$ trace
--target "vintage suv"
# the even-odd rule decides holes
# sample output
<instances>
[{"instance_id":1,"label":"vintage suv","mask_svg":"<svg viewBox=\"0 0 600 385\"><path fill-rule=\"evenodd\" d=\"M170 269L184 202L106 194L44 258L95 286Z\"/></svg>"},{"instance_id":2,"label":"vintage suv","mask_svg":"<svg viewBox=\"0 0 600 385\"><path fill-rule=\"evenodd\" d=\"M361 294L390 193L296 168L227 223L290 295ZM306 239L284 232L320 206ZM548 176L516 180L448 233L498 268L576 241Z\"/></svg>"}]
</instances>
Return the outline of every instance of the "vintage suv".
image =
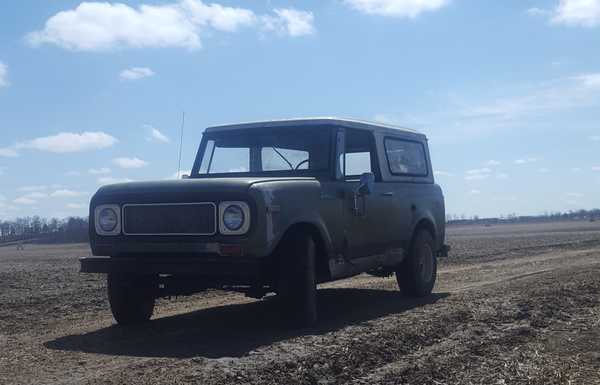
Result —
<instances>
[{"instance_id":1,"label":"vintage suv","mask_svg":"<svg viewBox=\"0 0 600 385\"><path fill-rule=\"evenodd\" d=\"M434 182L426 137L416 131L360 121L329 118L315 118L249 123L212 127L205 130L191 174L181 180L123 183L101 187L90 202L90 242L94 257L81 258L81 272L107 274L108 297L114 317L120 325L146 321L151 317L156 297L191 294L210 288L240 291L257 298L273 292L281 296L286 315L303 325L313 324L317 318L316 284L366 273L385 276L395 273L402 293L411 296L425 296L431 293L436 277L437 257L446 254L444 198L441 189Z\"/></svg>"}]
</instances>

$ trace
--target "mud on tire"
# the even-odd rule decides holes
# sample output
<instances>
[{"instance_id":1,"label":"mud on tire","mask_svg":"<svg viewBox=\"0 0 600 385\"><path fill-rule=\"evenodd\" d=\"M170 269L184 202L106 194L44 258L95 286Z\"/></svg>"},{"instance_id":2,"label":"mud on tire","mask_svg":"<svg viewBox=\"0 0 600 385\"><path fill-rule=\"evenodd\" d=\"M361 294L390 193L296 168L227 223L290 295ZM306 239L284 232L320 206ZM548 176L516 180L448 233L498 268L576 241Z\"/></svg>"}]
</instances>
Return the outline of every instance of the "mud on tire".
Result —
<instances>
[{"instance_id":1,"label":"mud on tire","mask_svg":"<svg viewBox=\"0 0 600 385\"><path fill-rule=\"evenodd\" d=\"M315 243L310 235L300 232L296 232L288 236L283 245L279 259L279 272L278 293L281 298L281 303L284 314L293 325L303 327L313 326L317 320L316 281Z\"/></svg>"},{"instance_id":2,"label":"mud on tire","mask_svg":"<svg viewBox=\"0 0 600 385\"><path fill-rule=\"evenodd\" d=\"M158 288L158 280L156 276L139 275L131 274L108 273L107 280L108 297L112 313L118 324L123 325L130 325L144 322L149 320L153 313L155 302L156 292Z\"/></svg>"},{"instance_id":3,"label":"mud on tire","mask_svg":"<svg viewBox=\"0 0 600 385\"><path fill-rule=\"evenodd\" d=\"M423 297L429 295L432 291L435 284L437 272L437 261L435 249L435 242L430 232L426 230L419 230L414 239L407 257L396 271L396 278L401 292L405 295L415 297Z\"/></svg>"}]
</instances>

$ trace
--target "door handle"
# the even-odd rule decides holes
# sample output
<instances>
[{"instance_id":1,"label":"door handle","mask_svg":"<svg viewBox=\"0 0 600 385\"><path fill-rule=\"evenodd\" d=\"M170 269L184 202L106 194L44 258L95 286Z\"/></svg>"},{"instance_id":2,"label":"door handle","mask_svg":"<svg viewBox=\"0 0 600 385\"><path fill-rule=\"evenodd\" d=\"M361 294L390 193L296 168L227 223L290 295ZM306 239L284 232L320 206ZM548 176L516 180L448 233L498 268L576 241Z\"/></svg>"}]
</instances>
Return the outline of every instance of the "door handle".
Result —
<instances>
[{"instance_id":1,"label":"door handle","mask_svg":"<svg viewBox=\"0 0 600 385\"><path fill-rule=\"evenodd\" d=\"M380 195L390 197L394 195L394 192L385 192Z\"/></svg>"}]
</instances>

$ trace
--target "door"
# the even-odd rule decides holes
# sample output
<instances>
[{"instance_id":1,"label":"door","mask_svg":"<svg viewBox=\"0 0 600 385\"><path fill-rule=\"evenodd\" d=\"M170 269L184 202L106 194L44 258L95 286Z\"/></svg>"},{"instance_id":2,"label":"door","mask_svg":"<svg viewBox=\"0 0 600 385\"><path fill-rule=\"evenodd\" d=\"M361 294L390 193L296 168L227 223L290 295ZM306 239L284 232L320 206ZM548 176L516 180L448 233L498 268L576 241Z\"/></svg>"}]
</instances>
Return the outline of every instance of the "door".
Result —
<instances>
[{"instance_id":1,"label":"door","mask_svg":"<svg viewBox=\"0 0 600 385\"><path fill-rule=\"evenodd\" d=\"M374 136L370 130L346 129L344 151L340 162L343 168L343 177L340 182L341 196L343 200L344 230L344 255L347 259L355 261L362 260L365 265L376 265L375 259L384 254L389 245L389 232L387 225L389 221L388 202L393 195L387 184L382 182L377 157ZM363 173L374 173L375 181L372 192L367 195L357 194L360 178Z\"/></svg>"}]
</instances>

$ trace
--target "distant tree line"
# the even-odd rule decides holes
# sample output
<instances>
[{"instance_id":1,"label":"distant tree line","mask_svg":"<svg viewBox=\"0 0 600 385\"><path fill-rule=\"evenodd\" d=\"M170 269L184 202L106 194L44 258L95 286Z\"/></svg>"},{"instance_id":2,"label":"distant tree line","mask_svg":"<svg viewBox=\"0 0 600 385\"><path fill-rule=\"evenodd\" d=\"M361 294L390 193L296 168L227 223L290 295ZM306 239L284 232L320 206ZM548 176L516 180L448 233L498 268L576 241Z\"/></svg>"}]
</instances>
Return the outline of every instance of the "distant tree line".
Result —
<instances>
[{"instance_id":1,"label":"distant tree line","mask_svg":"<svg viewBox=\"0 0 600 385\"><path fill-rule=\"evenodd\" d=\"M585 210L572 210L565 212L547 212L541 215L533 216L520 216L514 213L503 215L499 217L485 218L481 218L477 215L469 217L465 215L448 214L446 219L448 224L485 224L508 223L532 223L541 222L564 221L600 221L600 209Z\"/></svg>"},{"instance_id":2,"label":"distant tree line","mask_svg":"<svg viewBox=\"0 0 600 385\"><path fill-rule=\"evenodd\" d=\"M38 242L41 243L63 243L84 242L88 242L88 219L79 217L71 217L64 219L50 218L50 219L37 216L31 217L23 217L12 220L0 220L0 243Z\"/></svg>"}]
</instances>

